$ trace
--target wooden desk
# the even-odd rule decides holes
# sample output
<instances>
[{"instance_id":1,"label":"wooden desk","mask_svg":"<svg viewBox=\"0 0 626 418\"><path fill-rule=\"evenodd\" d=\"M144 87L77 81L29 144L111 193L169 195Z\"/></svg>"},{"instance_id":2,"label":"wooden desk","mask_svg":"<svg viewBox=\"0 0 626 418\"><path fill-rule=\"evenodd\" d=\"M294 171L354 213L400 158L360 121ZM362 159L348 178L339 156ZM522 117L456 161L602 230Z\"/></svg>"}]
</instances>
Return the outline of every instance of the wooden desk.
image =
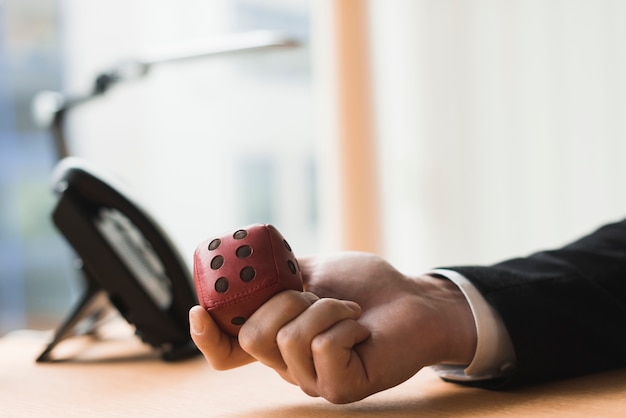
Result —
<instances>
[{"instance_id":1,"label":"wooden desk","mask_svg":"<svg viewBox=\"0 0 626 418\"><path fill-rule=\"evenodd\" d=\"M34 360L47 342L47 335L32 333L13 333L0 340L0 417L91 417L95 416L114 417L301 417L430 417L453 416L476 417L614 417L626 415L626 371L618 371L505 392L494 392L442 382L430 369L425 369L404 384L356 403L345 405L333 405L321 399L309 398L297 388L283 381L271 370L257 364L226 372L212 371L201 357L180 363L164 363L149 353L134 338L86 344L80 348L82 355L74 360L47 364L37 364ZM77 350L84 341L67 342L72 350Z\"/></svg>"}]
</instances>

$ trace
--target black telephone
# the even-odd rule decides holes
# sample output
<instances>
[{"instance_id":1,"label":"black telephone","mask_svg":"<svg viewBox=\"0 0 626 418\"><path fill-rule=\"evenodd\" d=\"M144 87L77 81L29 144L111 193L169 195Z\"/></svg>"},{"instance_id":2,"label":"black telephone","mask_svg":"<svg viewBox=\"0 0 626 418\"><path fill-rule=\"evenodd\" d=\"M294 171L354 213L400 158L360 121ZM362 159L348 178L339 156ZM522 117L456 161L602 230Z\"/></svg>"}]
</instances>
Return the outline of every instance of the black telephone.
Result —
<instances>
[{"instance_id":1,"label":"black telephone","mask_svg":"<svg viewBox=\"0 0 626 418\"><path fill-rule=\"evenodd\" d=\"M191 275L174 246L155 221L108 176L83 160L75 157L65 157L57 165L53 173L53 186L58 198L52 217L55 225L79 257L86 282L85 294L68 318L57 330L52 341L38 358L38 362L53 361L52 350L63 340L82 333L89 333L105 310L114 306L128 322L135 327L136 333L143 341L160 351L163 359L171 361L190 357L199 353L189 336L188 310L198 302L193 289Z\"/></svg>"}]
</instances>

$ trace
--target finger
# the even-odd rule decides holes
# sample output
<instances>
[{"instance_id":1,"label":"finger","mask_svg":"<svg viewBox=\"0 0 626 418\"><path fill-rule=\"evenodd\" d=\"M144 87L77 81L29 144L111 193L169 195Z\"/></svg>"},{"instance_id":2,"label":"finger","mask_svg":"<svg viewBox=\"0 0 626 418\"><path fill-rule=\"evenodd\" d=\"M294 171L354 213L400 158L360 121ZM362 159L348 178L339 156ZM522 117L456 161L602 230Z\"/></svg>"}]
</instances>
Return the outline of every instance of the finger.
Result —
<instances>
[{"instance_id":1,"label":"finger","mask_svg":"<svg viewBox=\"0 0 626 418\"><path fill-rule=\"evenodd\" d=\"M239 333L239 344L247 353L266 365L280 372L284 372L287 368L276 342L278 332L283 326L291 321L303 312L318 300L317 296L307 292L301 292L288 290L277 294L259 308L242 326Z\"/></svg>"},{"instance_id":2,"label":"finger","mask_svg":"<svg viewBox=\"0 0 626 418\"><path fill-rule=\"evenodd\" d=\"M190 334L193 341L212 367L218 370L223 370L238 367L251 362L255 360L241 348L236 339L224 333L213 320L210 315L203 307L196 305L189 310Z\"/></svg>"},{"instance_id":3,"label":"finger","mask_svg":"<svg viewBox=\"0 0 626 418\"><path fill-rule=\"evenodd\" d=\"M317 396L316 387L317 376L312 349L312 343L317 336L335 325L347 319L355 320L359 318L361 311L360 307L353 302L327 298L322 298L296 318L278 331L277 338L277 344L283 359L292 377L301 388L309 395ZM335 355L335 353L328 352L323 355Z\"/></svg>"},{"instance_id":4,"label":"finger","mask_svg":"<svg viewBox=\"0 0 626 418\"><path fill-rule=\"evenodd\" d=\"M366 327L354 320L346 319L336 324L324 332L317 335L312 342L311 346L317 377L317 391L319 395L334 403L344 403L358 400L370 394L372 385L368 378L368 372L365 363L354 347L364 342L370 337L371 333Z\"/></svg>"}]
</instances>

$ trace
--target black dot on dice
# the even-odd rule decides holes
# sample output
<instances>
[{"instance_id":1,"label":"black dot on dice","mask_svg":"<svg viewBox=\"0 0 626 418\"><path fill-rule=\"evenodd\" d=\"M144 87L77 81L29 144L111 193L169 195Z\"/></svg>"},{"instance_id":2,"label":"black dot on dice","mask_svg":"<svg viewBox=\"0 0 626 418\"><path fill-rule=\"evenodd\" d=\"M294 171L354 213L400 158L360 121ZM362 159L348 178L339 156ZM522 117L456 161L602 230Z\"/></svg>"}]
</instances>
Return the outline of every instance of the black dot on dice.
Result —
<instances>
[{"instance_id":1,"label":"black dot on dice","mask_svg":"<svg viewBox=\"0 0 626 418\"><path fill-rule=\"evenodd\" d=\"M289 269L292 274L296 274L296 267L294 263L290 260L287 261L288 267Z\"/></svg>"},{"instance_id":2,"label":"black dot on dice","mask_svg":"<svg viewBox=\"0 0 626 418\"><path fill-rule=\"evenodd\" d=\"M241 280L245 282L249 282L254 279L255 275L256 277L256 272L254 268L250 266L248 266L243 268L240 272L240 276Z\"/></svg>"},{"instance_id":3,"label":"black dot on dice","mask_svg":"<svg viewBox=\"0 0 626 418\"><path fill-rule=\"evenodd\" d=\"M238 326L242 325L244 324L246 320L244 317L238 316L233 318L232 317L231 324Z\"/></svg>"},{"instance_id":4,"label":"black dot on dice","mask_svg":"<svg viewBox=\"0 0 626 418\"><path fill-rule=\"evenodd\" d=\"M218 238L217 238L215 239L214 239L209 243L208 248L211 252L212 251L216 249L220 246L221 242L222 241Z\"/></svg>"},{"instance_id":5,"label":"black dot on dice","mask_svg":"<svg viewBox=\"0 0 626 418\"><path fill-rule=\"evenodd\" d=\"M233 238L237 240L239 240L243 239L247 237L248 233L246 230L238 230L233 234Z\"/></svg>"},{"instance_id":6,"label":"black dot on dice","mask_svg":"<svg viewBox=\"0 0 626 418\"><path fill-rule=\"evenodd\" d=\"M247 245L243 245L243 246L238 247L236 251L236 254L238 258L245 258L251 255L252 253L252 249L251 247Z\"/></svg>"},{"instance_id":7,"label":"black dot on dice","mask_svg":"<svg viewBox=\"0 0 626 418\"><path fill-rule=\"evenodd\" d=\"M292 250L289 244L286 240L283 240L283 243L287 250L291 252L292 252Z\"/></svg>"},{"instance_id":8,"label":"black dot on dice","mask_svg":"<svg viewBox=\"0 0 626 418\"><path fill-rule=\"evenodd\" d=\"M210 265L212 270L217 270L222 267L224 263L224 259L223 256L219 255L216 255L211 261Z\"/></svg>"},{"instance_id":9,"label":"black dot on dice","mask_svg":"<svg viewBox=\"0 0 626 418\"><path fill-rule=\"evenodd\" d=\"M227 278L225 277L221 277L216 280L215 285L215 290L219 293L224 293L228 290L229 286L229 283Z\"/></svg>"}]
</instances>

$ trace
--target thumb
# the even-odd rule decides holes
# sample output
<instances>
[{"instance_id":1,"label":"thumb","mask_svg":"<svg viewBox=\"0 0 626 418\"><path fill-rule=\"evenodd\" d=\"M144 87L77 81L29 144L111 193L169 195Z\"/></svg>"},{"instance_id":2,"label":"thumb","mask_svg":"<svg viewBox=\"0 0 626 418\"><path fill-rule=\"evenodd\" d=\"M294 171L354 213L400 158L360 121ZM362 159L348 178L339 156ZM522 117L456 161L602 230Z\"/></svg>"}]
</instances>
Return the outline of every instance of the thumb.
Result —
<instances>
[{"instance_id":1,"label":"thumb","mask_svg":"<svg viewBox=\"0 0 626 418\"><path fill-rule=\"evenodd\" d=\"M234 368L254 361L255 360L240 347L237 338L231 336L222 331L213 320L210 315L203 307L196 305L190 309L189 314L190 334L193 341L209 363L214 369L223 370Z\"/></svg>"}]
</instances>

